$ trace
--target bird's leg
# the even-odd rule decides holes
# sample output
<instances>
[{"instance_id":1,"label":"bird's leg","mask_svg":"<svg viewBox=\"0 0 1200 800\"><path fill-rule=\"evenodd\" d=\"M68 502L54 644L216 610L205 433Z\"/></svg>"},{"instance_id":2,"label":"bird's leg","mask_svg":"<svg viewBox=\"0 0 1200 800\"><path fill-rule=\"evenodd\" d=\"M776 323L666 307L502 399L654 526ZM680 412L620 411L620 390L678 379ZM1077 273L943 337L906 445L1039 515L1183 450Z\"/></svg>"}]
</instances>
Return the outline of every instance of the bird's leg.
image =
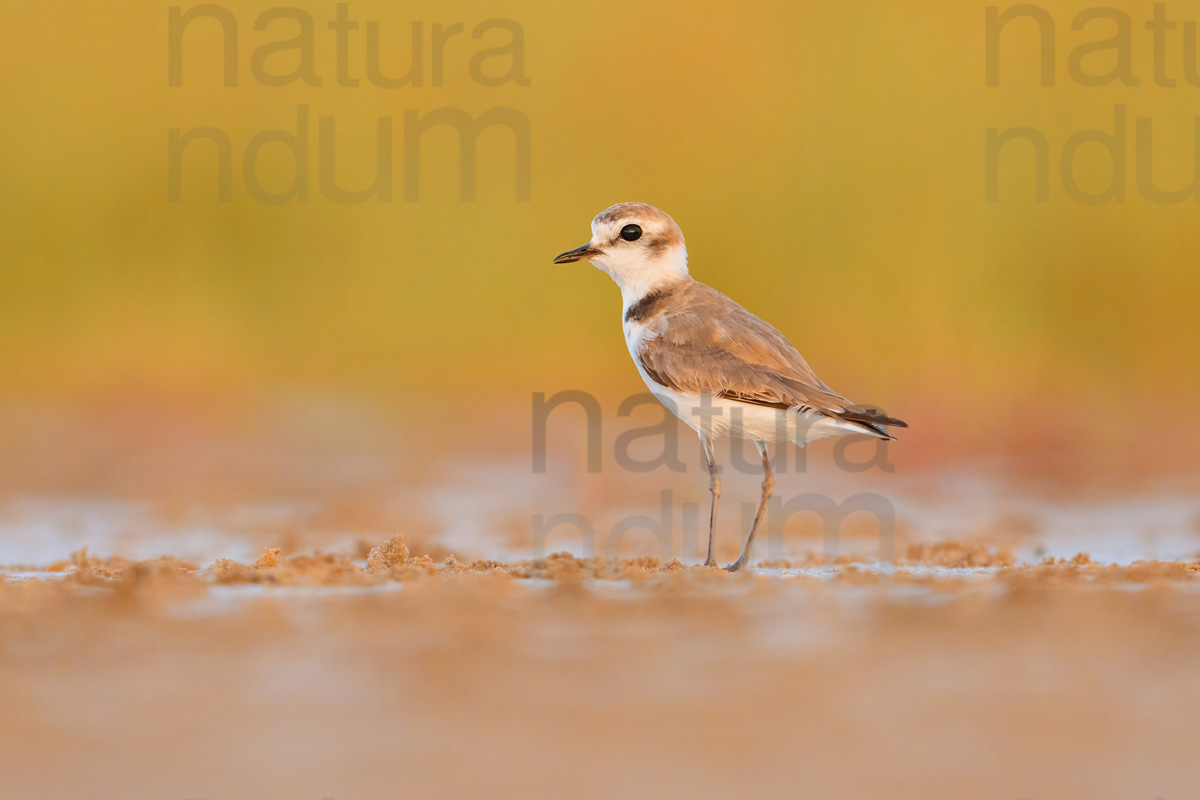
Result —
<instances>
[{"instance_id":1,"label":"bird's leg","mask_svg":"<svg viewBox=\"0 0 1200 800\"><path fill-rule=\"evenodd\" d=\"M710 531L705 566L717 566L713 553L715 533L715 522L721 489L721 480L715 458L713 443L710 438L701 436L702 451L708 467L710 479L710 490L712 497L710 515Z\"/></svg>"},{"instance_id":2,"label":"bird's leg","mask_svg":"<svg viewBox=\"0 0 1200 800\"><path fill-rule=\"evenodd\" d=\"M741 571L748 564L754 537L774 488L775 482L770 465L766 444L760 440L754 442L762 458L764 473L764 478L761 486L762 490L760 501L754 519L743 548L737 561L726 568L727 571L734 572Z\"/></svg>"}]
</instances>

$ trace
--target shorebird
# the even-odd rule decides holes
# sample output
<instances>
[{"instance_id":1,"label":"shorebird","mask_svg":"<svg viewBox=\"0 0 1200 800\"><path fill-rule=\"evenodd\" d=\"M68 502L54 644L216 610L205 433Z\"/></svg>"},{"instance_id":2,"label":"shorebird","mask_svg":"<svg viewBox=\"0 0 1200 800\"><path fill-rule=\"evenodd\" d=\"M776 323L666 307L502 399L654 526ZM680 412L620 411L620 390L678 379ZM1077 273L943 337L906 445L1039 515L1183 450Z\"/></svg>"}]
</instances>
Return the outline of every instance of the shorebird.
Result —
<instances>
[{"instance_id":1,"label":"shorebird","mask_svg":"<svg viewBox=\"0 0 1200 800\"><path fill-rule=\"evenodd\" d=\"M766 443L790 441L800 446L822 438L851 433L892 440L887 426L908 427L905 422L848 400L823 383L782 333L720 292L690 277L687 252L681 229L670 216L655 207L640 203L621 203L604 210L592 220L590 242L555 257L556 265L587 260L610 276L621 290L624 334L630 354L643 381L660 402L697 432L710 477L710 533L705 566L716 566L713 548L721 480L713 443L721 436L753 440L761 457L764 474L758 508L738 559L725 569L736 572L747 567L755 534L775 485Z\"/></svg>"}]
</instances>

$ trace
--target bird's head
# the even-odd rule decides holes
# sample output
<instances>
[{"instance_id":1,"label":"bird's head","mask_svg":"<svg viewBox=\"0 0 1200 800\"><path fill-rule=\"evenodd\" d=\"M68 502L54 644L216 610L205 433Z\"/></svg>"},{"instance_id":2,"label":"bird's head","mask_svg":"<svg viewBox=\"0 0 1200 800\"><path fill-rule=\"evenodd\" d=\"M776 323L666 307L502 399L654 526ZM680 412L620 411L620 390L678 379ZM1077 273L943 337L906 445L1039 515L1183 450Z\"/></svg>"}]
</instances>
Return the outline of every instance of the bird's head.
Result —
<instances>
[{"instance_id":1,"label":"bird's head","mask_svg":"<svg viewBox=\"0 0 1200 800\"><path fill-rule=\"evenodd\" d=\"M624 293L640 296L657 285L673 282L688 275L687 252L681 230L671 217L655 207L641 203L619 203L596 215L591 224L592 236L587 244L559 255L553 261L558 264L587 260L606 272L618 283Z\"/></svg>"}]
</instances>

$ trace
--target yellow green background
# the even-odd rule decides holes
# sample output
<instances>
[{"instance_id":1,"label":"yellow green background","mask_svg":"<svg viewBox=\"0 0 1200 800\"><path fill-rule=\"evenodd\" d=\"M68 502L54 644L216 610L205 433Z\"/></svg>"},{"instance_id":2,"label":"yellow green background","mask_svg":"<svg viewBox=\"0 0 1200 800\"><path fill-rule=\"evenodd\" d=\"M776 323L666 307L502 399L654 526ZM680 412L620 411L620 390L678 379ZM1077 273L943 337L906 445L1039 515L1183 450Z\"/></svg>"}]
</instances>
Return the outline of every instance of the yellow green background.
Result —
<instances>
[{"instance_id":1,"label":"yellow green background","mask_svg":"<svg viewBox=\"0 0 1200 800\"><path fill-rule=\"evenodd\" d=\"M1081 3L1045 4L1056 23L1057 86L1041 87L1037 30L1029 19L1012 23L1001 36L1001 86L985 86L985 3L716 3L351 2L350 17L380 22L386 71L407 66L411 22L426 24L426 87L337 86L333 3L299 3L315 21L315 66L325 85L260 86L249 70L253 49L294 35L286 21L255 32L254 19L271 3L225 2L239 22L239 86L221 86L221 37L210 19L187 29L183 87L168 86L168 4L125 0L101 4L48 1L5 5L0 37L0 391L12 398L126 396L161 390L199 397L254 397L282 391L320 391L404 404L434 397L450 403L524 402L532 392L582 388L603 395L641 391L620 335L618 290L588 265L552 266L552 256L586 241L590 217L615 201L647 201L671 213L685 230L694 276L721 289L782 329L835 389L921 420L936 412L978 427L1006 425L1021 413L1096 428L1156 415L1188 428L1200 383L1199 204L1154 205L1136 192L1134 118L1153 118L1156 183L1174 189L1192 180L1200 89L1183 81L1183 21L1200 18L1196 5L1166 4L1179 27L1168 35L1167 65L1177 87L1154 86L1150 4L1122 3L1132 22L1132 66L1142 85L1079 86L1066 72L1072 48L1113 35L1106 21L1070 30ZM316 187L317 154L310 152L310 201L273 207L252 200L241 177L241 157L250 136L270 128L293 129L296 105L308 105L313 151L318 115L337 120L339 181L363 187L373 176L375 118L394 118L393 201L345 207L324 199ZM509 106L528 116L532 131L532 200L515 200L512 134L496 127L480 137L477 200L460 201L455 135L446 127L425 136L421 201L403 201L403 114L448 106L474 113ZM1128 124L1127 199L1091 208L1067 198L1058 171L1063 144L1076 131L1112 128L1115 105L1125 105ZM211 148L201 143L184 155L182 203L167 200L167 131L216 125L234 141L233 200L218 203ZM467 74L471 55L510 40L502 31L472 40L470 30L491 17L520 23L527 85L480 86ZM985 131L1037 127L1050 143L1050 200L1035 203L1031 151L1018 143L1000 157L1000 202L985 201ZM444 87L429 86L429 28L458 22L468 31L446 45ZM1084 147L1076 167L1081 185L1101 188L1109 178L1104 152ZM286 185L292 167L269 147L261 162L265 184ZM364 77L364 29L351 33L350 74ZM1112 67L1111 51L1084 61L1093 73ZM282 73L295 59L281 54L267 64ZM497 57L484 69L503 73L511 62Z\"/></svg>"}]
</instances>

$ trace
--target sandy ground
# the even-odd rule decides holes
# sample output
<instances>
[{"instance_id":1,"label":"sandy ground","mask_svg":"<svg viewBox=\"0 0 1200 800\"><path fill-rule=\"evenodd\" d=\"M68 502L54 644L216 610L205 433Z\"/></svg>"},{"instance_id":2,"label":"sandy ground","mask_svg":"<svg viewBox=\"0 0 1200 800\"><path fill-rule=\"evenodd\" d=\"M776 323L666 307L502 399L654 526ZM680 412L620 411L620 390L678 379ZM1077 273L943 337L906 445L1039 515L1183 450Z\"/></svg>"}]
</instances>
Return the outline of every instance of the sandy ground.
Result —
<instances>
[{"instance_id":1,"label":"sandy ground","mask_svg":"<svg viewBox=\"0 0 1200 800\"><path fill-rule=\"evenodd\" d=\"M97 559L84 553L35 573L10 571L0 588L0 772L10 797L255 798L735 796L823 797L1186 798L1200 783L1194 745L1200 701L1200 561L1101 566L1086 559L1004 567L1009 558L951 544L913 550L889 571L867 564L771 567L741 577L673 561L580 559L565 554L518 563L435 561L394 537L364 554L286 556L272 549L253 564Z\"/></svg>"},{"instance_id":2,"label":"sandy ground","mask_svg":"<svg viewBox=\"0 0 1200 800\"><path fill-rule=\"evenodd\" d=\"M852 514L831 531L819 515L770 508L752 575L700 568L707 525L707 484L691 441L684 472L588 471L577 449L550 450L546 471L534 470L521 442L455 448L429 459L435 443L338 409L227 434L220 425L156 418L36 424L9 414L0 430L0 797L42 798L355 800L400 797L739 797L1171 800L1198 796L1200 767L1194 753L1200 711L1200 486L1191 473L1104 475L1093 463L1048 471L1038 458L1007 473L976 463L906 463L920 447L895 448L895 470L837 471L818 458L803 471L778 469L780 504L810 493L839 502L860 492L886 499L890 522ZM735 558L759 478L731 470L726 478L717 557ZM596 530L592 540L564 528L538 541L532 521L563 512L581 513ZM583 438L567 429L552 440L570 444Z\"/></svg>"}]
</instances>

